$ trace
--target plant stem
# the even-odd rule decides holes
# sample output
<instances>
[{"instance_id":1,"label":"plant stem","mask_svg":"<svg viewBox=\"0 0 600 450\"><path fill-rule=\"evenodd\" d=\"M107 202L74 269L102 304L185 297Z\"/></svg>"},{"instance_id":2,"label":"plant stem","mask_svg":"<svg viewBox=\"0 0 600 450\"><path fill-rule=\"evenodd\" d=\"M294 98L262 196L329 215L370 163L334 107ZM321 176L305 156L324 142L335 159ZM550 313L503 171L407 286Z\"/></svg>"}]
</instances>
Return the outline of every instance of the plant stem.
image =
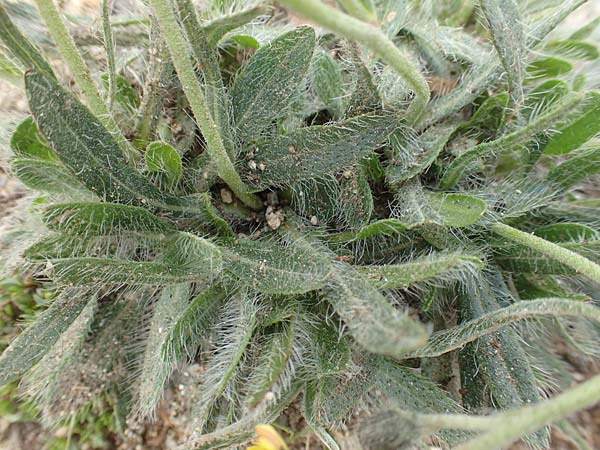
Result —
<instances>
[{"instance_id":1,"label":"plant stem","mask_svg":"<svg viewBox=\"0 0 600 450\"><path fill-rule=\"evenodd\" d=\"M237 172L226 151L218 128L209 112L203 90L196 76L190 56L188 45L178 24L173 10L168 0L150 0L149 2L155 13L157 21L161 29L183 89L199 127L206 141L209 154L216 165L218 174L236 194L240 200L253 209L262 209L262 202L257 196L250 193Z\"/></svg>"},{"instance_id":2,"label":"plant stem","mask_svg":"<svg viewBox=\"0 0 600 450\"><path fill-rule=\"evenodd\" d=\"M119 128L100 95L88 69L71 36L68 31L65 23L54 3L54 0L34 0L59 51L62 55L71 73L87 100L89 108L113 136L128 159L133 160L137 159L139 155L123 136Z\"/></svg>"},{"instance_id":3,"label":"plant stem","mask_svg":"<svg viewBox=\"0 0 600 450\"><path fill-rule=\"evenodd\" d=\"M115 56L113 36L112 34L110 18L110 11L109 0L102 0L102 14L103 36L106 53L108 69L108 106L111 111L114 103L116 87L116 73Z\"/></svg>"},{"instance_id":4,"label":"plant stem","mask_svg":"<svg viewBox=\"0 0 600 450\"><path fill-rule=\"evenodd\" d=\"M535 405L489 417L468 417L462 424L474 426L467 429L478 429L487 422L489 431L478 437L456 447L455 450L484 450L504 448L522 436L532 433L543 427L596 404L600 399L600 376L595 376L589 380L562 393L551 399L539 402Z\"/></svg>"},{"instance_id":5,"label":"plant stem","mask_svg":"<svg viewBox=\"0 0 600 450\"><path fill-rule=\"evenodd\" d=\"M392 67L397 73L405 79L414 92L415 97L407 111L407 122L412 125L416 124L421 116L430 98L430 94L427 82L420 72L382 32L379 28L350 16L335 8L326 5L317 0L277 0L283 5L291 9L319 25L329 29L348 39L356 41L364 45Z\"/></svg>"},{"instance_id":6,"label":"plant stem","mask_svg":"<svg viewBox=\"0 0 600 450\"><path fill-rule=\"evenodd\" d=\"M528 233L524 232L502 223L497 223L491 226L492 231L506 238L530 248L558 261L574 270L578 273L585 275L595 282L600 283L600 266L592 261L574 252L554 243Z\"/></svg>"}]
</instances>

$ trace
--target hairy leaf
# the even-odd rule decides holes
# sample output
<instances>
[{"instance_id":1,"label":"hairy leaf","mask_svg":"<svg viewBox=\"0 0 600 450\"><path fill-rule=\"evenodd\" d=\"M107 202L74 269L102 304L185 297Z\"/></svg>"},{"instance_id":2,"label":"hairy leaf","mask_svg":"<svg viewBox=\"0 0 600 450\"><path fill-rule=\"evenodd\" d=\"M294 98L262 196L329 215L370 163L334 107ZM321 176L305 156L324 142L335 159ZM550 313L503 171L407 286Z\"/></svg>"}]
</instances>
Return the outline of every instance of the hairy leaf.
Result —
<instances>
[{"instance_id":1,"label":"hairy leaf","mask_svg":"<svg viewBox=\"0 0 600 450\"><path fill-rule=\"evenodd\" d=\"M261 292L268 294L300 294L321 288L331 270L329 262L323 257L308 249L292 243L286 246L267 242L240 241L237 245L225 251L225 270L233 276L238 283L245 284Z\"/></svg>"},{"instance_id":2,"label":"hairy leaf","mask_svg":"<svg viewBox=\"0 0 600 450\"><path fill-rule=\"evenodd\" d=\"M563 191L565 191L578 184L586 181L592 176L600 171L600 143L594 142L587 146L582 148L571 153L568 159L550 171L547 176L547 180L558 187Z\"/></svg>"},{"instance_id":3,"label":"hairy leaf","mask_svg":"<svg viewBox=\"0 0 600 450\"><path fill-rule=\"evenodd\" d=\"M385 114L380 113L360 116L329 125L302 127L263 145L258 145L250 151L250 170L246 169L245 175L248 182L256 188L261 190L269 186L288 186L294 183L333 173L355 162L384 143L387 137L398 124L399 118L396 114L390 113Z\"/></svg>"},{"instance_id":4,"label":"hairy leaf","mask_svg":"<svg viewBox=\"0 0 600 450\"><path fill-rule=\"evenodd\" d=\"M579 147L600 131L600 93L591 91L585 99L583 108L579 115L557 130L557 134L553 135L544 148L543 153L553 155L564 154Z\"/></svg>"},{"instance_id":5,"label":"hairy leaf","mask_svg":"<svg viewBox=\"0 0 600 450\"><path fill-rule=\"evenodd\" d=\"M170 225L145 209L134 206L109 203L89 202L75 202L71 203L62 203L54 204L46 208L44 216L45 223L50 229L66 233L83 235L87 234L104 235L118 234L124 231L164 234L175 231Z\"/></svg>"},{"instance_id":6,"label":"hairy leaf","mask_svg":"<svg viewBox=\"0 0 600 450\"><path fill-rule=\"evenodd\" d=\"M503 66L507 73L512 92L516 99L521 99L523 95L522 90L522 83L524 76L524 68L523 63L527 54L525 24L520 14L518 3L514 0L482 0L480 4L490 29L495 47Z\"/></svg>"},{"instance_id":7,"label":"hairy leaf","mask_svg":"<svg viewBox=\"0 0 600 450\"><path fill-rule=\"evenodd\" d=\"M61 160L85 186L102 199L122 203L130 203L142 206L181 210L183 206L181 200L169 197L159 191L139 173L129 166L116 142L110 134L90 112L71 94L66 92L53 78L35 71L29 71L26 77L26 88L30 106L34 117L41 131Z\"/></svg>"},{"instance_id":8,"label":"hairy leaf","mask_svg":"<svg viewBox=\"0 0 600 450\"><path fill-rule=\"evenodd\" d=\"M434 254L432 255L413 259L407 263L398 264L363 266L358 269L363 273L368 276L372 284L381 288L393 288L406 287L419 282L432 278L436 278L448 273L448 278L452 279L451 274L462 271L467 271L483 268L483 262L478 258L473 256L458 254Z\"/></svg>"},{"instance_id":9,"label":"hairy leaf","mask_svg":"<svg viewBox=\"0 0 600 450\"><path fill-rule=\"evenodd\" d=\"M309 27L300 27L276 37L267 45L262 46L252 57L236 78L232 89L233 115L239 138L243 141L247 142L258 136L270 126L288 104L291 97L298 89L309 67L315 43L315 31Z\"/></svg>"},{"instance_id":10,"label":"hairy leaf","mask_svg":"<svg viewBox=\"0 0 600 450\"><path fill-rule=\"evenodd\" d=\"M331 276L330 283L325 290L325 296L334 309L346 324L352 337L363 347L372 352L385 355L396 356L420 345L426 339L426 333L422 325L410 318L404 313L394 308L391 303L361 276L350 271L337 269Z\"/></svg>"},{"instance_id":11,"label":"hairy leaf","mask_svg":"<svg viewBox=\"0 0 600 450\"><path fill-rule=\"evenodd\" d=\"M57 298L52 305L37 318L35 322L11 342L10 346L0 355L0 383L3 384L16 379L22 375L41 359L76 319L93 297L91 292L85 292L81 295L75 295L68 290ZM87 293L91 297L86 297Z\"/></svg>"}]
</instances>

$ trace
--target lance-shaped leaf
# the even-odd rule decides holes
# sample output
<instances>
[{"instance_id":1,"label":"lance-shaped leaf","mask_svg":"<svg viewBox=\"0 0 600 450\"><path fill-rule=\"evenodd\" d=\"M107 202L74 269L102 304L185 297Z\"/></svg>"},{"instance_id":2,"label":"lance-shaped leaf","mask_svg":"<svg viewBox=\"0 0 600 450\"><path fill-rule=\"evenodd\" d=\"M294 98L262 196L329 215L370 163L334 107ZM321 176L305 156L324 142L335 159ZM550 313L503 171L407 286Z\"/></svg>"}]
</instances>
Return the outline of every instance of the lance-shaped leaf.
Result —
<instances>
[{"instance_id":1,"label":"lance-shaped leaf","mask_svg":"<svg viewBox=\"0 0 600 450\"><path fill-rule=\"evenodd\" d=\"M374 206L374 202L372 192L366 175L362 167L358 167L354 170L350 170L344 171L340 184L340 211L344 222L348 225L350 229L359 229L369 222Z\"/></svg>"},{"instance_id":2,"label":"lance-shaped leaf","mask_svg":"<svg viewBox=\"0 0 600 450\"><path fill-rule=\"evenodd\" d=\"M406 225L402 223L399 219L393 218L383 219L376 221L361 228L354 238L354 240L362 240L381 235L384 236L402 233L408 229Z\"/></svg>"},{"instance_id":3,"label":"lance-shaped leaf","mask_svg":"<svg viewBox=\"0 0 600 450\"><path fill-rule=\"evenodd\" d=\"M203 381L200 386L198 401L194 407L193 414L195 428L202 430L213 414L213 410L218 397L222 395L233 380L239 368L239 364L255 330L258 304L256 300L238 293L235 298L227 304L219 319L220 326L215 337L215 347L203 376Z\"/></svg>"},{"instance_id":4,"label":"lance-shaped leaf","mask_svg":"<svg viewBox=\"0 0 600 450\"><path fill-rule=\"evenodd\" d=\"M496 409L509 409L540 401L541 398L528 360L514 330L504 328L492 334L482 337L476 342L468 344L465 352L460 354L462 374L466 396L466 404L472 411L483 412L490 396ZM466 321L479 317L487 312L498 310L498 304L490 285L484 282L474 295L464 295L460 297L461 320ZM527 441L535 448L546 448L548 443L548 430L543 430L527 437ZM501 286L494 286L494 289L501 289Z\"/></svg>"},{"instance_id":5,"label":"lance-shaped leaf","mask_svg":"<svg viewBox=\"0 0 600 450\"><path fill-rule=\"evenodd\" d=\"M523 112L531 121L539 114L552 106L570 91L569 85L565 81L558 79L550 79L536 86L533 90L529 92L523 106Z\"/></svg>"},{"instance_id":6,"label":"lance-shaped leaf","mask_svg":"<svg viewBox=\"0 0 600 450\"><path fill-rule=\"evenodd\" d=\"M111 135L91 113L88 109L71 94L66 92L55 79L36 71L29 71L26 76L26 89L31 110L40 130L60 159L86 187L104 200L122 203L129 203L152 208L162 208L181 211L186 207L180 199L163 194L138 172L128 165L118 145Z\"/></svg>"},{"instance_id":7,"label":"lance-shaped leaf","mask_svg":"<svg viewBox=\"0 0 600 450\"><path fill-rule=\"evenodd\" d=\"M248 381L248 396L246 401L249 406L254 406L261 401L276 382L279 377L285 369L291 355L295 329L293 320L290 322L282 322L278 330L268 335L265 343L261 345L261 348L254 366L253 372Z\"/></svg>"},{"instance_id":8,"label":"lance-shaped leaf","mask_svg":"<svg viewBox=\"0 0 600 450\"><path fill-rule=\"evenodd\" d=\"M409 358L418 357L436 357L461 347L470 342L494 332L517 321L535 317L561 317L565 316L586 318L600 323L600 308L583 302L559 298L546 298L520 302L486 313L480 317L473 319L455 327L432 334L429 338L426 345L412 352L406 353L403 357Z\"/></svg>"},{"instance_id":9,"label":"lance-shaped leaf","mask_svg":"<svg viewBox=\"0 0 600 450\"><path fill-rule=\"evenodd\" d=\"M262 46L252 57L237 76L232 89L233 114L239 138L246 143L266 130L274 121L288 105L290 97L297 92L308 70L315 44L315 31L309 27L299 27L275 38L267 45Z\"/></svg>"},{"instance_id":10,"label":"lance-shaped leaf","mask_svg":"<svg viewBox=\"0 0 600 450\"><path fill-rule=\"evenodd\" d=\"M328 259L312 250L293 243L286 246L271 242L249 241L240 241L238 244L224 251L225 269L239 283L247 285L263 293L270 294L300 294L321 288L331 270L331 265Z\"/></svg>"},{"instance_id":11,"label":"lance-shaped leaf","mask_svg":"<svg viewBox=\"0 0 600 450\"><path fill-rule=\"evenodd\" d=\"M549 110L539 115L536 119L517 131L490 142L481 143L467 150L454 160L447 168L440 182L440 189L448 189L455 185L460 179L470 173L475 162L481 157L494 155L503 150L526 144L538 134L545 132L578 115L581 110L583 95L575 93L565 97Z\"/></svg>"},{"instance_id":12,"label":"lance-shaped leaf","mask_svg":"<svg viewBox=\"0 0 600 450\"><path fill-rule=\"evenodd\" d=\"M536 228L533 232L533 234L546 240L557 243L562 242L581 242L589 240L595 240L599 238L598 232L587 225L575 223L556 223Z\"/></svg>"},{"instance_id":13,"label":"lance-shaped leaf","mask_svg":"<svg viewBox=\"0 0 600 450\"><path fill-rule=\"evenodd\" d=\"M140 284L159 285L179 283L190 281L210 281L221 275L222 267L221 249L210 241L188 233L179 232L171 236L165 244L166 251L159 261L135 261L119 258L83 257L69 257L52 259L48 268L52 270L52 274L57 280L75 285L114 284Z\"/></svg>"},{"instance_id":14,"label":"lance-shaped leaf","mask_svg":"<svg viewBox=\"0 0 600 450\"><path fill-rule=\"evenodd\" d=\"M293 131L287 135L278 137L273 141L255 147L248 156L252 157L249 164L250 170L246 169L245 176L249 183L258 189L263 189L269 186L288 186L299 181L313 179L323 175L334 173L344 167L352 164L384 143L391 132L398 126L399 118L395 113L381 113L360 116L330 125L304 127Z\"/></svg>"},{"instance_id":15,"label":"lance-shaped leaf","mask_svg":"<svg viewBox=\"0 0 600 450\"><path fill-rule=\"evenodd\" d=\"M0 355L0 385L16 379L28 370L42 358L79 315L92 298L91 292L87 292L82 295L67 290L54 301L51 306L40 315L28 328L12 341L8 348ZM91 296L86 298L86 294Z\"/></svg>"},{"instance_id":16,"label":"lance-shaped leaf","mask_svg":"<svg viewBox=\"0 0 600 450\"><path fill-rule=\"evenodd\" d=\"M133 206L110 203L90 202L55 203L45 210L44 217L45 223L50 229L66 233L83 235L87 234L100 235L111 235L126 231L162 234L174 231L174 228L167 223L143 208Z\"/></svg>"},{"instance_id":17,"label":"lance-shaped leaf","mask_svg":"<svg viewBox=\"0 0 600 450\"><path fill-rule=\"evenodd\" d=\"M565 154L577 148L589 140L600 131L600 93L596 92L590 92L587 96L582 110L580 114L564 125L557 130L557 134L553 135L544 148L543 152L550 155Z\"/></svg>"},{"instance_id":18,"label":"lance-shaped leaf","mask_svg":"<svg viewBox=\"0 0 600 450\"><path fill-rule=\"evenodd\" d=\"M26 69L34 69L38 71L43 72L50 76L55 77L51 67L35 46L24 36L11 20L4 6L0 4L0 39L4 44Z\"/></svg>"},{"instance_id":19,"label":"lance-shaped leaf","mask_svg":"<svg viewBox=\"0 0 600 450\"><path fill-rule=\"evenodd\" d=\"M513 96L517 99L522 99L522 82L525 74L524 67L527 51L526 47L527 43L525 25L519 11L519 6L515 0L481 0L480 5L488 24L492 35L492 39L503 66L507 73Z\"/></svg>"},{"instance_id":20,"label":"lance-shaped leaf","mask_svg":"<svg viewBox=\"0 0 600 450\"><path fill-rule=\"evenodd\" d=\"M27 186L32 189L44 192L77 194L92 197L92 193L86 190L82 182L68 169L63 164L58 161L53 161L37 158L25 158L19 157L11 159L10 164L12 174Z\"/></svg>"},{"instance_id":21,"label":"lance-shaped leaf","mask_svg":"<svg viewBox=\"0 0 600 450\"><path fill-rule=\"evenodd\" d=\"M325 296L336 312L345 323L352 337L364 348L374 353L396 356L408 349L418 347L426 339L427 333L421 324L408 317L408 315L398 310L362 276L344 267L337 270L331 275L329 282L324 292Z\"/></svg>"},{"instance_id":22,"label":"lance-shaped leaf","mask_svg":"<svg viewBox=\"0 0 600 450\"><path fill-rule=\"evenodd\" d=\"M591 177L600 171L600 142L593 142L587 146L571 153L568 159L550 171L547 176L547 180L564 191L580 183L587 181Z\"/></svg>"},{"instance_id":23,"label":"lance-shaped leaf","mask_svg":"<svg viewBox=\"0 0 600 450\"><path fill-rule=\"evenodd\" d=\"M572 64L565 60L558 58L549 56L547 57L541 58L534 61L525 68L531 80L546 77L555 77L562 74L570 72L573 68Z\"/></svg>"},{"instance_id":24,"label":"lance-shaped leaf","mask_svg":"<svg viewBox=\"0 0 600 450\"><path fill-rule=\"evenodd\" d=\"M173 369L177 360L164 361L162 351L167 338L172 333L173 329L184 314L189 304L190 286L189 282L165 287L154 307L153 315L149 327L140 375L136 388L137 389L136 410L140 417L148 417L153 415L154 410L162 395L164 386Z\"/></svg>"},{"instance_id":25,"label":"lance-shaped leaf","mask_svg":"<svg viewBox=\"0 0 600 450\"><path fill-rule=\"evenodd\" d=\"M438 278L445 275L448 279L453 279L460 278L460 273L468 272L483 268L483 262L478 258L473 256L465 255L459 253L439 254L434 254L428 256L417 258L405 263L399 264L364 266L360 266L358 269L370 279L371 284L381 288L394 288L405 287L433 278Z\"/></svg>"},{"instance_id":26,"label":"lance-shaped leaf","mask_svg":"<svg viewBox=\"0 0 600 450\"><path fill-rule=\"evenodd\" d=\"M554 41L548 43L545 48L556 54L569 58L575 59L590 60L596 59L600 56L597 47L590 43L578 40L568 39L570 40Z\"/></svg>"}]
</instances>

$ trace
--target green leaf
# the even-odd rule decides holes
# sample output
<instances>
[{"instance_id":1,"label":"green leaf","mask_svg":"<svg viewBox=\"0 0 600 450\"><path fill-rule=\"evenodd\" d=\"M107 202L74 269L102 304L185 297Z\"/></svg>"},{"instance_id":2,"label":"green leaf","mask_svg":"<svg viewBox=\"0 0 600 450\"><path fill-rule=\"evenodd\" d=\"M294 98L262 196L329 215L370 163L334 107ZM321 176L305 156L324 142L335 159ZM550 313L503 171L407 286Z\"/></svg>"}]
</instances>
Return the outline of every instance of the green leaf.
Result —
<instances>
[{"instance_id":1,"label":"green leaf","mask_svg":"<svg viewBox=\"0 0 600 450\"><path fill-rule=\"evenodd\" d=\"M324 292L325 297L347 326L350 334L358 344L370 352L392 356L397 356L411 349L418 347L425 341L427 333L422 325L397 309L363 277L346 267L340 267L332 274Z\"/></svg>"},{"instance_id":2,"label":"green leaf","mask_svg":"<svg viewBox=\"0 0 600 450\"><path fill-rule=\"evenodd\" d=\"M314 88L316 93L319 98L335 118L342 114L342 108L341 101L344 95L341 70L338 64L330 54L325 51L318 51L313 60L313 68Z\"/></svg>"},{"instance_id":3,"label":"green leaf","mask_svg":"<svg viewBox=\"0 0 600 450\"><path fill-rule=\"evenodd\" d=\"M511 328L504 328L482 337L475 342L470 343L459 354L461 365L461 374L465 389L465 404L471 411L480 412L492 401L496 409L505 409L516 408L540 401L541 397L528 359L519 341L519 336ZM463 322L479 318L486 313L492 313L499 310L498 300L503 296L512 297L497 272L496 281L492 278L490 284L483 279L471 294L460 296L460 320ZM535 448L546 448L548 444L548 430L543 430L527 437L526 440Z\"/></svg>"},{"instance_id":4,"label":"green leaf","mask_svg":"<svg viewBox=\"0 0 600 450\"><path fill-rule=\"evenodd\" d=\"M383 265L359 266L358 269L369 278L371 283L379 288L392 288L406 287L433 278L444 277L448 279L460 279L459 273L482 269L484 265L482 261L476 257L458 253L440 254L433 253L432 255L412 259L406 263Z\"/></svg>"},{"instance_id":5,"label":"green leaf","mask_svg":"<svg viewBox=\"0 0 600 450\"><path fill-rule=\"evenodd\" d=\"M4 384L18 378L39 361L76 319L92 299L93 293L87 292L77 294L67 291L56 299L48 309L41 313L35 322L28 327L12 341L8 348L0 355L0 384Z\"/></svg>"},{"instance_id":6,"label":"green leaf","mask_svg":"<svg viewBox=\"0 0 600 450\"><path fill-rule=\"evenodd\" d=\"M360 116L330 125L303 127L263 145L259 145L251 151L250 170L246 169L245 177L251 185L260 190L270 186L288 186L300 181L313 179L323 175L334 173L344 167L352 164L384 143L388 136L398 124L400 118L394 113L380 114Z\"/></svg>"},{"instance_id":7,"label":"green leaf","mask_svg":"<svg viewBox=\"0 0 600 450\"><path fill-rule=\"evenodd\" d=\"M261 348L254 366L253 372L247 383L249 388L247 403L251 408L259 403L273 386L287 365L292 352L292 347L294 336L294 321L281 323L280 329L268 335L266 341L261 344Z\"/></svg>"},{"instance_id":8,"label":"green leaf","mask_svg":"<svg viewBox=\"0 0 600 450\"><path fill-rule=\"evenodd\" d=\"M128 165L118 145L111 135L91 113L88 109L77 100L71 93L67 93L53 78L36 71L31 71L26 74L26 90L33 115L41 131L61 160L87 188L103 199L115 202L180 211L185 210L185 206L181 200L162 193L137 171Z\"/></svg>"},{"instance_id":9,"label":"green leaf","mask_svg":"<svg viewBox=\"0 0 600 450\"><path fill-rule=\"evenodd\" d=\"M49 76L54 77L53 70L46 60L39 51L20 31L11 20L6 10L4 5L0 5L0 39L15 57L20 61L24 68L29 69L34 69Z\"/></svg>"},{"instance_id":10,"label":"green leaf","mask_svg":"<svg viewBox=\"0 0 600 450\"><path fill-rule=\"evenodd\" d=\"M399 204L394 214L407 228L431 224L450 227L466 227L474 224L482 218L487 208L486 201L470 195L457 193L438 193L424 190L419 186L414 184L410 186L405 186L397 192L396 197Z\"/></svg>"},{"instance_id":11,"label":"green leaf","mask_svg":"<svg viewBox=\"0 0 600 450\"><path fill-rule=\"evenodd\" d=\"M453 124L440 124L429 128L416 139L414 150L411 146L404 145L397 139L391 139L392 147L396 156L394 163L387 166L385 171L388 182L392 183L396 183L407 180L418 175L428 169L437 158L444 148L448 140L455 131L457 127ZM410 148L409 152L403 151Z\"/></svg>"},{"instance_id":12,"label":"green leaf","mask_svg":"<svg viewBox=\"0 0 600 450\"><path fill-rule=\"evenodd\" d=\"M240 283L267 294L283 294L288 295L305 293L322 287L331 270L329 261L323 256L318 254L313 250L305 246L301 246L293 242L285 246L266 241L241 241L236 245L225 251L224 255L226 263L225 270L229 273Z\"/></svg>"},{"instance_id":13,"label":"green leaf","mask_svg":"<svg viewBox=\"0 0 600 450\"><path fill-rule=\"evenodd\" d=\"M186 311L189 303L190 283L183 283L165 287L154 306L153 316L150 322L141 369L140 376L136 384L137 397L136 402L136 413L141 417L151 417L163 394L164 387L178 360L164 359L162 350L173 330Z\"/></svg>"},{"instance_id":14,"label":"green leaf","mask_svg":"<svg viewBox=\"0 0 600 450\"><path fill-rule=\"evenodd\" d=\"M91 234L96 235L118 235L125 231L164 234L174 231L174 228L145 209L133 206L108 203L90 202L74 202L54 204L45 209L44 221L50 229L66 233L81 235Z\"/></svg>"},{"instance_id":15,"label":"green leaf","mask_svg":"<svg viewBox=\"0 0 600 450\"><path fill-rule=\"evenodd\" d=\"M59 162L46 160L37 158L15 158L10 160L11 169L11 173L27 186L32 189L44 192L57 193L66 193L92 196L92 193L86 190L83 184L74 176L72 172Z\"/></svg>"},{"instance_id":16,"label":"green leaf","mask_svg":"<svg viewBox=\"0 0 600 450\"><path fill-rule=\"evenodd\" d=\"M215 403L234 379L245 351L250 342L256 326L257 301L242 294L238 294L225 307L219 319L220 326L215 337L214 349L203 374L203 379L199 389L199 395L192 411L194 428L204 429L207 422L213 414L215 407Z\"/></svg>"},{"instance_id":17,"label":"green leaf","mask_svg":"<svg viewBox=\"0 0 600 450\"><path fill-rule=\"evenodd\" d=\"M600 131L600 93L596 92L591 92L586 95L581 113L566 124L557 129L557 133L552 136L544 148L543 153L551 155L565 154L577 148L589 140Z\"/></svg>"},{"instance_id":18,"label":"green leaf","mask_svg":"<svg viewBox=\"0 0 600 450\"><path fill-rule=\"evenodd\" d=\"M215 19L202 25L207 39L207 45L211 48L215 47L218 43L227 33L248 23L267 12L267 8L262 5L259 5Z\"/></svg>"},{"instance_id":19,"label":"green leaf","mask_svg":"<svg viewBox=\"0 0 600 450\"><path fill-rule=\"evenodd\" d=\"M367 225L360 229L354 238L356 240L361 240L370 238L375 236L384 235L382 236L397 234L401 233L407 230L407 227L399 219L393 218L388 219L382 219Z\"/></svg>"},{"instance_id":20,"label":"green leaf","mask_svg":"<svg viewBox=\"0 0 600 450\"><path fill-rule=\"evenodd\" d=\"M589 38L595 30L600 22L600 17L597 17L571 34L569 37L570 40L583 40Z\"/></svg>"},{"instance_id":21,"label":"green leaf","mask_svg":"<svg viewBox=\"0 0 600 450\"><path fill-rule=\"evenodd\" d=\"M48 146L39 132L35 123L31 117L28 117L20 123L15 130L11 138L10 145L13 151L18 157L31 158L37 158L49 161L58 161L56 154Z\"/></svg>"},{"instance_id":22,"label":"green leaf","mask_svg":"<svg viewBox=\"0 0 600 450\"><path fill-rule=\"evenodd\" d=\"M538 59L529 64L526 68L529 77L533 79L548 77L554 77L571 71L573 67L568 61L554 57L550 56Z\"/></svg>"},{"instance_id":23,"label":"green leaf","mask_svg":"<svg viewBox=\"0 0 600 450\"><path fill-rule=\"evenodd\" d=\"M531 122L524 127L512 133L490 142L481 143L467 150L454 160L447 168L440 182L440 189L448 189L455 185L459 180L471 172L474 164L479 158L496 154L503 150L510 149L520 145L524 145L541 133L546 132L550 129L577 116L582 106L583 94L574 93L557 102L554 107L539 115Z\"/></svg>"},{"instance_id":24,"label":"green leaf","mask_svg":"<svg viewBox=\"0 0 600 450\"><path fill-rule=\"evenodd\" d=\"M403 357L407 358L422 357L436 357L461 347L468 343L497 331L517 321L535 317L581 317L600 322L600 308L592 305L569 299L555 298L545 298L520 302L489 312L479 317L443 331L436 332L429 337L427 344L415 351L407 353Z\"/></svg>"},{"instance_id":25,"label":"green leaf","mask_svg":"<svg viewBox=\"0 0 600 450\"><path fill-rule=\"evenodd\" d=\"M546 240L557 243L564 242L579 242L589 240L595 240L599 238L599 235L597 231L587 225L575 223L557 223L539 227L534 230L533 234Z\"/></svg>"},{"instance_id":26,"label":"green leaf","mask_svg":"<svg viewBox=\"0 0 600 450\"><path fill-rule=\"evenodd\" d=\"M160 285L178 283L189 281L206 281L214 275L202 270L192 271L188 269L182 269L172 265L158 262L142 262L119 259L84 257L75 257L52 260L52 274L56 280L66 284L79 286L109 284L154 285Z\"/></svg>"},{"instance_id":27,"label":"green leaf","mask_svg":"<svg viewBox=\"0 0 600 450\"><path fill-rule=\"evenodd\" d=\"M10 82L15 85L21 87L23 80L23 71L18 67L9 59L0 53L0 77L5 80Z\"/></svg>"},{"instance_id":28,"label":"green leaf","mask_svg":"<svg viewBox=\"0 0 600 450\"><path fill-rule=\"evenodd\" d=\"M232 89L233 114L239 138L243 141L247 142L260 135L263 131L271 126L273 122L287 106L292 95L297 92L309 67L315 43L315 31L309 27L300 27L276 37L268 44L261 47L252 57L237 76Z\"/></svg>"},{"instance_id":29,"label":"green leaf","mask_svg":"<svg viewBox=\"0 0 600 450\"><path fill-rule=\"evenodd\" d=\"M547 44L546 49L551 51L556 54L569 58L587 60L595 60L600 56L597 47L594 45L586 42L569 39L571 40L557 41L553 41Z\"/></svg>"},{"instance_id":30,"label":"green leaf","mask_svg":"<svg viewBox=\"0 0 600 450\"><path fill-rule=\"evenodd\" d=\"M532 120L542 112L545 110L550 108L570 91L569 85L565 81L558 79L551 79L545 81L537 86L531 91L528 94L523 106L523 110L527 117Z\"/></svg>"},{"instance_id":31,"label":"green leaf","mask_svg":"<svg viewBox=\"0 0 600 450\"><path fill-rule=\"evenodd\" d=\"M160 357L166 364L180 361L186 356L192 359L196 354L197 348L203 344L203 340L208 337L225 301L226 295L223 289L216 284L211 287L203 290L189 301L186 308L178 317L176 322L166 334L160 349L161 353Z\"/></svg>"},{"instance_id":32,"label":"green leaf","mask_svg":"<svg viewBox=\"0 0 600 450\"><path fill-rule=\"evenodd\" d=\"M565 191L578 184L587 181L594 175L600 171L600 143L594 141L587 146L571 152L568 159L554 168L550 170L547 176L547 180L564 191Z\"/></svg>"},{"instance_id":33,"label":"green leaf","mask_svg":"<svg viewBox=\"0 0 600 450\"><path fill-rule=\"evenodd\" d=\"M242 34L236 34L231 37L231 41L232 40L239 45L244 48L251 49L257 49L260 47L260 43L253 36Z\"/></svg>"},{"instance_id":34,"label":"green leaf","mask_svg":"<svg viewBox=\"0 0 600 450\"><path fill-rule=\"evenodd\" d=\"M522 83L524 76L524 63L527 53L527 44L525 22L519 11L519 6L515 0L481 0L480 5L491 31L493 44L508 75L508 79L513 96L518 99L523 98Z\"/></svg>"},{"instance_id":35,"label":"green leaf","mask_svg":"<svg viewBox=\"0 0 600 450\"><path fill-rule=\"evenodd\" d=\"M173 189L177 184L182 174L182 161L180 156L174 148L168 144L160 141L149 143L145 153L145 163L148 171L158 173L164 174L169 189Z\"/></svg>"}]
</instances>

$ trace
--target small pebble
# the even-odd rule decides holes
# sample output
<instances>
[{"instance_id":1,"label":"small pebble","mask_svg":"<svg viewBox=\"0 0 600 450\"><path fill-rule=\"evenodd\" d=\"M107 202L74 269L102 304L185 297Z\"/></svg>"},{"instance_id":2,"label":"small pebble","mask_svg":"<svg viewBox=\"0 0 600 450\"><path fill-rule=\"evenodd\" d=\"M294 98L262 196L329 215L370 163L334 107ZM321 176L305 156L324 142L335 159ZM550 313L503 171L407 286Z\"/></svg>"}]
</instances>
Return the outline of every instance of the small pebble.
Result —
<instances>
[{"instance_id":1,"label":"small pebble","mask_svg":"<svg viewBox=\"0 0 600 450\"><path fill-rule=\"evenodd\" d=\"M231 191L229 189L225 188L221 188L220 191L221 198L223 202L223 203L230 204L233 202L233 195Z\"/></svg>"},{"instance_id":2,"label":"small pebble","mask_svg":"<svg viewBox=\"0 0 600 450\"><path fill-rule=\"evenodd\" d=\"M310 219L310 221L313 226L317 226L318 224L318 219L314 214Z\"/></svg>"}]
</instances>

